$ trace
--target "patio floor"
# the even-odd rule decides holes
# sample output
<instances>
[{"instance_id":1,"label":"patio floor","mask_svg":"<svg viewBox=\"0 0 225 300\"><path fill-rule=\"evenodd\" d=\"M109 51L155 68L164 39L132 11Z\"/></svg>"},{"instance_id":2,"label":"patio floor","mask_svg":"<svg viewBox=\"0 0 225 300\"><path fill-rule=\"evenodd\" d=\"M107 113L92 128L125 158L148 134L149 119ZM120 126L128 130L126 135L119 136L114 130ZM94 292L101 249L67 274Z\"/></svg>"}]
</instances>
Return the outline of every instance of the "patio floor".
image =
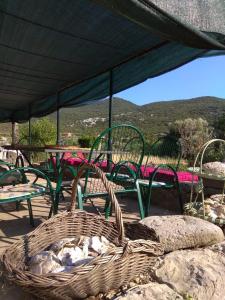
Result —
<instances>
[{"instance_id":1,"label":"patio floor","mask_svg":"<svg viewBox=\"0 0 225 300\"><path fill-rule=\"evenodd\" d=\"M15 208L15 203L7 204L0 206L0 254L8 247L17 240L23 235L33 230L33 227L29 224L29 220L27 206L25 201L21 205L19 212ZM134 197L129 198L125 197L118 199L123 213L124 221L130 222L139 220L139 217L137 201ZM37 198L32 200L32 204L35 223L36 226L42 222L47 219L50 207L49 200L43 197L41 198ZM0 276L0 300L14 300L35 299L28 295L23 292L17 287L13 286L4 285ZM151 215L158 215L173 214L173 212L153 206L151 208ZM68 208L70 203L70 199L69 195L66 195L65 200L60 203L59 211L62 211ZM102 213L104 206L104 199L95 199L95 205ZM89 201L85 206L84 209L90 212L97 213Z\"/></svg>"}]
</instances>

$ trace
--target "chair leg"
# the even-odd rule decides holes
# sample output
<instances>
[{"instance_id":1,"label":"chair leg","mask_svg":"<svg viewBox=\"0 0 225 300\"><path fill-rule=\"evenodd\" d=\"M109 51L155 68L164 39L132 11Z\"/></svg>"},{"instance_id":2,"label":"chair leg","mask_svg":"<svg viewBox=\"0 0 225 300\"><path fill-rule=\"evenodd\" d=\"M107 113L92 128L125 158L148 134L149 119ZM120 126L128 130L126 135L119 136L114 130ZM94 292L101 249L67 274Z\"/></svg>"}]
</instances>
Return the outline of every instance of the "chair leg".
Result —
<instances>
[{"instance_id":1,"label":"chair leg","mask_svg":"<svg viewBox=\"0 0 225 300\"><path fill-rule=\"evenodd\" d=\"M51 218L53 211L53 205L51 205L48 217L48 219Z\"/></svg>"},{"instance_id":2,"label":"chair leg","mask_svg":"<svg viewBox=\"0 0 225 300\"><path fill-rule=\"evenodd\" d=\"M64 196L63 191L61 191L60 194L62 201L65 201L65 197Z\"/></svg>"},{"instance_id":3,"label":"chair leg","mask_svg":"<svg viewBox=\"0 0 225 300\"><path fill-rule=\"evenodd\" d=\"M27 202L29 213L31 227L32 225L34 228L35 225L34 224L33 215L31 201L29 197L27 200Z\"/></svg>"},{"instance_id":4,"label":"chair leg","mask_svg":"<svg viewBox=\"0 0 225 300\"><path fill-rule=\"evenodd\" d=\"M53 195L50 195L51 202L52 202L49 213L48 218L48 219L52 217L50 216L57 214L58 210L58 199L57 201L58 197L56 193L53 197Z\"/></svg>"},{"instance_id":5,"label":"chair leg","mask_svg":"<svg viewBox=\"0 0 225 300\"><path fill-rule=\"evenodd\" d=\"M179 182L178 180L176 185L177 185L178 200L179 201L180 211L182 215L184 211L183 208L183 202L181 188Z\"/></svg>"},{"instance_id":6,"label":"chair leg","mask_svg":"<svg viewBox=\"0 0 225 300\"><path fill-rule=\"evenodd\" d=\"M107 197L105 203L104 211L105 213L105 219L108 220L110 215L112 211L112 207L111 202L109 198L110 197Z\"/></svg>"},{"instance_id":7,"label":"chair leg","mask_svg":"<svg viewBox=\"0 0 225 300\"><path fill-rule=\"evenodd\" d=\"M147 197L147 204L145 213L145 217L149 216L150 210L151 199L152 191L152 182L150 181L149 183Z\"/></svg>"},{"instance_id":8,"label":"chair leg","mask_svg":"<svg viewBox=\"0 0 225 300\"><path fill-rule=\"evenodd\" d=\"M16 211L19 211L20 209L20 201L16 201Z\"/></svg>"},{"instance_id":9,"label":"chair leg","mask_svg":"<svg viewBox=\"0 0 225 300\"><path fill-rule=\"evenodd\" d=\"M61 191L59 191L59 192L55 194L55 203L52 205L53 209L53 213L56 214L58 213L58 209L60 196Z\"/></svg>"},{"instance_id":10,"label":"chair leg","mask_svg":"<svg viewBox=\"0 0 225 300\"><path fill-rule=\"evenodd\" d=\"M140 218L143 219L145 216L145 211L143 205L142 197L139 183L137 182L136 181L136 185L138 200L139 210L140 214Z\"/></svg>"},{"instance_id":11,"label":"chair leg","mask_svg":"<svg viewBox=\"0 0 225 300\"><path fill-rule=\"evenodd\" d=\"M80 185L78 185L77 188L77 194L78 208L82 210L83 210L83 200L82 193Z\"/></svg>"}]
</instances>

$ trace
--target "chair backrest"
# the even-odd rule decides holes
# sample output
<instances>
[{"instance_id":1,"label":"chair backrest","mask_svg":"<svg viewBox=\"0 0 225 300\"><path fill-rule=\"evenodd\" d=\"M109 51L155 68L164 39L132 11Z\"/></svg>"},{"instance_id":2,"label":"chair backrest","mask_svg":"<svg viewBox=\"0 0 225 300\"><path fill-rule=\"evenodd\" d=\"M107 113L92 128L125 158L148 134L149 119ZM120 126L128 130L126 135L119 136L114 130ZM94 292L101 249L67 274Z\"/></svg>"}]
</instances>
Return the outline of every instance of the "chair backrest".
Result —
<instances>
[{"instance_id":1,"label":"chair backrest","mask_svg":"<svg viewBox=\"0 0 225 300\"><path fill-rule=\"evenodd\" d=\"M146 166L155 168L156 167L163 164L172 167L176 171L178 170L181 158L182 153L180 141L175 138L171 136L160 137L155 143L153 143L149 151L148 156L146 162Z\"/></svg>"},{"instance_id":2,"label":"chair backrest","mask_svg":"<svg viewBox=\"0 0 225 300\"><path fill-rule=\"evenodd\" d=\"M143 159L145 143L142 133L136 128L134 126L122 124L108 128L99 135L94 142L87 162L101 163L101 167L109 167L109 162L111 168L121 163L129 162L138 168L140 168Z\"/></svg>"},{"instance_id":3,"label":"chair backrest","mask_svg":"<svg viewBox=\"0 0 225 300\"><path fill-rule=\"evenodd\" d=\"M89 155L88 162L96 164L99 167L104 171L113 174L115 170L120 173L126 173L128 177L132 173L132 179L136 179L138 177L144 154L144 149L145 145L144 138L141 132L136 128L130 125L126 125L122 124L108 128L99 135L94 142ZM87 174L85 181L84 193L85 193L87 181L89 185L89 193L95 190L96 192L96 185L92 184L91 174Z\"/></svg>"}]
</instances>

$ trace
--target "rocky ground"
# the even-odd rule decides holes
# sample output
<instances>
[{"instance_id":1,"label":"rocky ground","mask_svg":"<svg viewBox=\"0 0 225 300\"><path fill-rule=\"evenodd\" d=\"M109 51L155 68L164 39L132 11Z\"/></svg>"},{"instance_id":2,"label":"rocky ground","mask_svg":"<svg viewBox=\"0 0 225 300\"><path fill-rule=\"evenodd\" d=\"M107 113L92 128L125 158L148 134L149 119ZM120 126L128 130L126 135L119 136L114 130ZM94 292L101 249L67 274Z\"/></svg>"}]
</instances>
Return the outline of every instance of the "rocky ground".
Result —
<instances>
[{"instance_id":1,"label":"rocky ground","mask_svg":"<svg viewBox=\"0 0 225 300\"><path fill-rule=\"evenodd\" d=\"M158 237L165 250L164 256L158 258L156 265L148 273L142 274L134 279L128 284L123 286L117 291L112 290L105 294L101 294L95 297L89 297L88 300L145 300L149 299L162 300L167 300L178 299L189 300L193 299L198 300L225 300L225 286L223 282L225 271L225 244L223 231L219 227L208 222L197 218L187 216L175 215L167 216L150 216L140 222L155 230ZM19 288L6 282L1 278L0 300L35 300L36 298L25 293ZM8 222L5 218L5 226L1 228L6 233L8 232L7 227ZM12 213L10 222L15 219L15 212ZM40 203L36 203L37 211L40 209ZM7 243L3 236L1 236L2 242ZM17 221L16 217L16 224L21 223L21 218ZM11 244L12 241L8 238L7 242ZM23 210L17 213L22 214ZM27 224L27 217L24 223ZM156 210L156 215L160 212ZM130 216L130 220L135 221ZM11 235L13 240L15 235ZM28 227L24 225L24 229ZM4 216L2 215L2 221Z\"/></svg>"},{"instance_id":2,"label":"rocky ground","mask_svg":"<svg viewBox=\"0 0 225 300\"><path fill-rule=\"evenodd\" d=\"M98 299L111 300L145 300L149 299L162 300L180 299L187 300L217 300L225 299L225 288L224 284L225 266L225 243L222 230L218 227L212 224L202 220L190 217L176 216L166 217L150 217L145 219L142 223L148 223L151 228L154 227L166 249L168 253L158 259L156 266L148 274L142 275L134 280L127 286L123 287L117 292L112 291L106 295L102 295ZM187 223L192 226L187 227ZM190 240L192 245L190 250ZM170 223L170 228L167 223Z\"/></svg>"}]
</instances>

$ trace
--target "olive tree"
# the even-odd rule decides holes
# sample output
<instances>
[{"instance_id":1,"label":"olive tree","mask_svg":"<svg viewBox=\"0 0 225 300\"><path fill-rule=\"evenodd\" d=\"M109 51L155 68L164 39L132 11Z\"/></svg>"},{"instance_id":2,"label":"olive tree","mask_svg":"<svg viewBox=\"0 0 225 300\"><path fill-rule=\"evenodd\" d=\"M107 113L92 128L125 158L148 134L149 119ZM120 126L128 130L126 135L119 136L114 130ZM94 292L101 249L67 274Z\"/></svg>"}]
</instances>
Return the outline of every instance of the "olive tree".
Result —
<instances>
[{"instance_id":1,"label":"olive tree","mask_svg":"<svg viewBox=\"0 0 225 300\"><path fill-rule=\"evenodd\" d=\"M49 118L45 117L37 120L34 120L31 125L31 142L33 145L42 146L46 144L55 144L56 142L56 126ZM28 125L26 124L22 124L20 128L20 137L21 143L25 144L29 144L29 140Z\"/></svg>"},{"instance_id":2,"label":"olive tree","mask_svg":"<svg viewBox=\"0 0 225 300\"><path fill-rule=\"evenodd\" d=\"M56 127L54 123L49 118L45 117L37 120L34 120L31 125L31 141L32 145L39 146L54 144L56 143ZM29 138L28 125L23 123L20 127L19 133L20 141L21 144L29 144ZM37 162L46 159L46 155L44 153L34 152L33 153L29 152L29 158L35 162Z\"/></svg>"},{"instance_id":3,"label":"olive tree","mask_svg":"<svg viewBox=\"0 0 225 300\"><path fill-rule=\"evenodd\" d=\"M180 139L180 142L182 147L182 151L183 157L187 159L192 160L198 152L204 143L211 139L213 131L211 127L209 127L209 125L207 121L201 118L194 119L190 118L186 118L188 119L181 120L177 120L172 124L170 124L169 129L170 135L176 136L176 137Z\"/></svg>"}]
</instances>

